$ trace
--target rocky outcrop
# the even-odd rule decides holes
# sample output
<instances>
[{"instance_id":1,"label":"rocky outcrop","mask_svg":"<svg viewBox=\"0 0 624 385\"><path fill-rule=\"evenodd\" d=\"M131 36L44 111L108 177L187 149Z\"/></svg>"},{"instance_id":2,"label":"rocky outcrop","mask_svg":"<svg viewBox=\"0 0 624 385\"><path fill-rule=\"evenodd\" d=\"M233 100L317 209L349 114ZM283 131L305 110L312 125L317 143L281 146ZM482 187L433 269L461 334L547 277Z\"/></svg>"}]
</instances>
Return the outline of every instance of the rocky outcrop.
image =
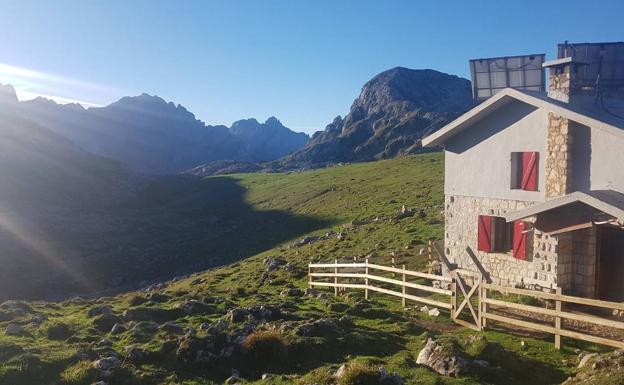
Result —
<instances>
[{"instance_id":1,"label":"rocky outcrop","mask_svg":"<svg viewBox=\"0 0 624 385\"><path fill-rule=\"evenodd\" d=\"M388 158L420 151L420 138L435 131L470 108L473 104L469 80L431 70L416 70L398 67L381 73L365 84L359 96L354 102L348 115L344 118L338 117L321 132L314 134L309 143L300 150L276 162L284 168L296 168L317 167L335 163L363 161Z\"/></svg>"},{"instance_id":2,"label":"rocky outcrop","mask_svg":"<svg viewBox=\"0 0 624 385\"><path fill-rule=\"evenodd\" d=\"M440 344L432 339L429 339L426 344L417 357L416 363L422 365L426 366L438 373L445 376L457 377L466 372L469 363L465 357L452 345Z\"/></svg>"}]
</instances>

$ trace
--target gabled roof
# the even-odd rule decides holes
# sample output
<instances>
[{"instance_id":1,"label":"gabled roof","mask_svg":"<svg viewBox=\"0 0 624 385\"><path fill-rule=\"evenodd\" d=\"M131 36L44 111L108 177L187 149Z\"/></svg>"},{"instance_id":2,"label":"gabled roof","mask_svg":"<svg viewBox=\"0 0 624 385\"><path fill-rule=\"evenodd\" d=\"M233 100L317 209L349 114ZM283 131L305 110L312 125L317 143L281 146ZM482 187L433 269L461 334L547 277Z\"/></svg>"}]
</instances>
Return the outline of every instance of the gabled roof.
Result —
<instances>
[{"instance_id":1,"label":"gabled roof","mask_svg":"<svg viewBox=\"0 0 624 385\"><path fill-rule=\"evenodd\" d=\"M592 190L594 191L582 192L579 191L560 197L517 211L509 213L504 218L509 222L529 217L570 204L577 203L583 203L612 216L618 219L624 219L624 194L613 190Z\"/></svg>"},{"instance_id":2,"label":"gabled roof","mask_svg":"<svg viewBox=\"0 0 624 385\"><path fill-rule=\"evenodd\" d=\"M508 103L515 101L520 101L539 108L545 108L552 112L581 124L594 128L606 130L615 134L624 136L624 121L613 116L589 99L584 100L584 103L567 104L547 97L545 93L518 90L510 88L506 88L472 109L434 133L422 139L422 145L426 147L440 146L450 138L461 132Z\"/></svg>"}]
</instances>

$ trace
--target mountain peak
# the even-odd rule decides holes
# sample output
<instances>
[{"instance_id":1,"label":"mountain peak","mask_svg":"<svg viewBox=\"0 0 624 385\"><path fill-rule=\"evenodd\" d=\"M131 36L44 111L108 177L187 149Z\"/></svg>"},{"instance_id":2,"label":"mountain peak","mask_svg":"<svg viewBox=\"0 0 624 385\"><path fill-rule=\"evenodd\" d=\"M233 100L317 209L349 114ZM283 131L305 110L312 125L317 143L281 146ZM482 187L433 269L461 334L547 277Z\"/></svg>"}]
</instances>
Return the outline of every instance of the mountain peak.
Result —
<instances>
[{"instance_id":1,"label":"mountain peak","mask_svg":"<svg viewBox=\"0 0 624 385\"><path fill-rule=\"evenodd\" d=\"M470 108L473 104L470 81L456 76L429 69L411 69L404 67L394 67L378 74L364 84L358 97L354 100L349 113L343 120L339 116L321 132L315 133L311 140L305 147L283 159L280 164L286 168L299 167L316 167L339 162L367 161L384 158L389 158L418 151L420 138L439 128Z\"/></svg>"},{"instance_id":2,"label":"mountain peak","mask_svg":"<svg viewBox=\"0 0 624 385\"><path fill-rule=\"evenodd\" d=\"M271 116L265 121L264 125L269 126L282 126L282 124L276 117L272 116Z\"/></svg>"},{"instance_id":3,"label":"mountain peak","mask_svg":"<svg viewBox=\"0 0 624 385\"><path fill-rule=\"evenodd\" d=\"M4 85L0 83L0 103L17 103L18 99L14 88L11 84Z\"/></svg>"}]
</instances>

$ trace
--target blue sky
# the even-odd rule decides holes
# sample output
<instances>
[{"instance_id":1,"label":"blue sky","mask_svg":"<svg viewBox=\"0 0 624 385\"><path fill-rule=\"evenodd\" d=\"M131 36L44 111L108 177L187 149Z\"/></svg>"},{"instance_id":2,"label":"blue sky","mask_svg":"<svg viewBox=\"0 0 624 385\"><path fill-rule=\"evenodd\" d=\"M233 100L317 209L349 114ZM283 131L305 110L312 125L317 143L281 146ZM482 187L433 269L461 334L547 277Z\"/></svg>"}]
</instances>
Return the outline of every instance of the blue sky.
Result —
<instances>
[{"instance_id":1,"label":"blue sky","mask_svg":"<svg viewBox=\"0 0 624 385\"><path fill-rule=\"evenodd\" d=\"M18 87L21 99L45 94L66 101L76 100L97 105L107 104L125 95L135 95L145 92L182 104L208 124L229 124L238 119L253 117L263 120L273 114L292 129L309 133L322 129L337 115L345 115L364 83L377 73L393 67L430 68L469 78L468 60L472 58L546 52L548 58L554 58L556 44L567 40L575 42L624 41L624 1L392 1L345 0L287 1L156 1L152 0L110 1L0 0L0 83L12 83Z\"/></svg>"}]
</instances>

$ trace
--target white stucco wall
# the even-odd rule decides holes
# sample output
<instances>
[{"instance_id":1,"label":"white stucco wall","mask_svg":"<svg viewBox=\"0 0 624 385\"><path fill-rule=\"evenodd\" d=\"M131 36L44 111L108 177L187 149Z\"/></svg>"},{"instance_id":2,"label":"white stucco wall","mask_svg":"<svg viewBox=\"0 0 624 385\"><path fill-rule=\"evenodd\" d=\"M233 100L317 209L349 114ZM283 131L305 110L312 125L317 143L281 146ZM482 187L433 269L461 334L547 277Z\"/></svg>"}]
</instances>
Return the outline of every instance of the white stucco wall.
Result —
<instances>
[{"instance_id":1,"label":"white stucco wall","mask_svg":"<svg viewBox=\"0 0 624 385\"><path fill-rule=\"evenodd\" d=\"M540 202L545 200L545 170L547 151L547 111L533 107L519 101L508 104L448 141L445 148L445 194L514 200ZM511 152L535 151L539 152L538 191L534 192L511 189Z\"/></svg>"},{"instance_id":2,"label":"white stucco wall","mask_svg":"<svg viewBox=\"0 0 624 385\"><path fill-rule=\"evenodd\" d=\"M593 190L601 190L608 189L618 191L624 193L624 137L605 130L593 129L591 132L591 142L590 146L591 150L590 181L590 188Z\"/></svg>"}]
</instances>

